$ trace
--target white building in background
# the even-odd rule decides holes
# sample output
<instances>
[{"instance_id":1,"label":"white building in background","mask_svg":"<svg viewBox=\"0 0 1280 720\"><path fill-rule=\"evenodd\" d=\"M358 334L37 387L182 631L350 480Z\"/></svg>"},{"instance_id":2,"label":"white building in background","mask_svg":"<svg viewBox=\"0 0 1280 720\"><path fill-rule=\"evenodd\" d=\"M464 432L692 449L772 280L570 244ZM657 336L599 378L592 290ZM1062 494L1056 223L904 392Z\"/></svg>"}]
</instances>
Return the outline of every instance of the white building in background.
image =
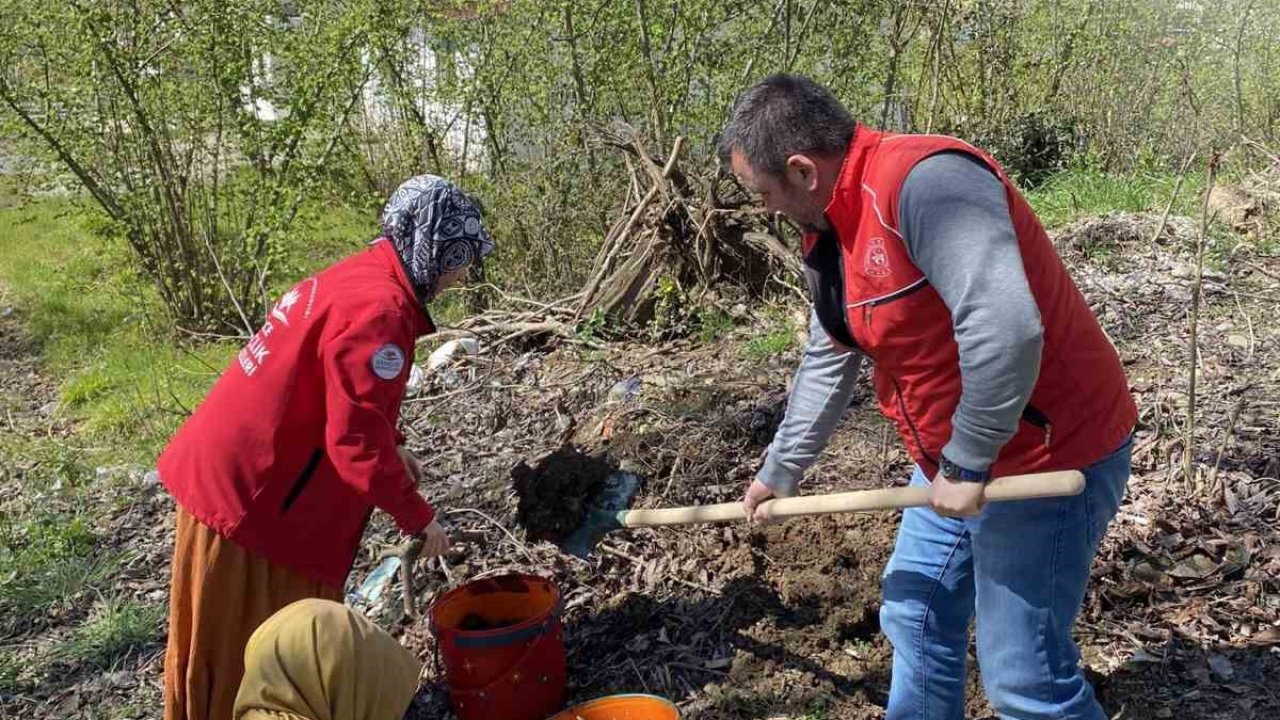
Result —
<instances>
[{"instance_id":1,"label":"white building in background","mask_svg":"<svg viewBox=\"0 0 1280 720\"><path fill-rule=\"evenodd\" d=\"M424 28L415 28L406 39L409 61L402 69L405 82L410 88L409 98L430 127L437 132L442 151L448 155L447 161L461 166L464 158L467 171L481 170L487 159L487 133L480 112L471 112L463 105L442 102L437 91L441 70L439 60ZM364 130L374 135L389 124L401 121L396 113L391 83L375 65L371 49L363 47L360 60L366 70L371 70L369 79L362 90L361 107ZM275 122L288 116L288 107L278 107L269 97L277 81L276 58L268 52L254 59L251 70L253 82L240 87L243 107L257 119L266 122ZM460 84L465 85L474 77L474 68L467 52L454 52L450 65ZM301 25L301 16L289 16L279 21L294 29Z\"/></svg>"},{"instance_id":2,"label":"white building in background","mask_svg":"<svg viewBox=\"0 0 1280 720\"><path fill-rule=\"evenodd\" d=\"M242 102L246 111L252 113L255 118L261 121L272 122L285 118L288 114L288 108L279 108L268 98L263 96L263 92L274 86L276 82L275 73L275 58L268 53L253 59L251 70L253 81L252 85L247 84L241 85L240 90Z\"/></svg>"},{"instance_id":3,"label":"white building in background","mask_svg":"<svg viewBox=\"0 0 1280 720\"><path fill-rule=\"evenodd\" d=\"M459 165L464 156L467 171L477 171L484 167L487 157L487 132L480 112L469 112L465 104L443 103L437 90L441 77L440 61L424 29L416 27L406 39L409 61L403 68L405 83L411 87L410 100L429 126L437 132L444 150ZM390 82L376 67L363 91L363 107L365 120L374 131L388 123L397 121ZM469 54L464 51L454 51L450 63L458 83L465 86L473 80L475 70ZM360 57L366 69L372 61L370 50L364 49Z\"/></svg>"},{"instance_id":4,"label":"white building in background","mask_svg":"<svg viewBox=\"0 0 1280 720\"><path fill-rule=\"evenodd\" d=\"M271 122L283 119L288 116L288 108L279 107L268 97L263 97L276 85L276 59L269 52L252 59L250 71L253 82L239 86L244 109L260 121ZM303 18L291 0L281 0L281 15L266 17L264 22L279 29L297 30L302 24Z\"/></svg>"}]
</instances>

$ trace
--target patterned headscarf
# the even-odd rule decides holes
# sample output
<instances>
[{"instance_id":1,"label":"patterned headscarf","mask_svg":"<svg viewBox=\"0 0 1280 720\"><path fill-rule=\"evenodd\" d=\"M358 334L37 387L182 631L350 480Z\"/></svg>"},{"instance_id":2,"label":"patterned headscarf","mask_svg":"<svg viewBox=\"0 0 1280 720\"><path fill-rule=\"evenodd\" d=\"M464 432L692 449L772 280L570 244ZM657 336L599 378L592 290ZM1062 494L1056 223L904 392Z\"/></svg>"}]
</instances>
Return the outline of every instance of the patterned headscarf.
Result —
<instances>
[{"instance_id":1,"label":"patterned headscarf","mask_svg":"<svg viewBox=\"0 0 1280 720\"><path fill-rule=\"evenodd\" d=\"M421 302L425 304L435 297L439 278L444 274L480 261L494 249L494 243L482 223L479 207L452 183L434 175L420 175L407 180L391 196L383 210L381 220L382 234L392 241Z\"/></svg>"}]
</instances>

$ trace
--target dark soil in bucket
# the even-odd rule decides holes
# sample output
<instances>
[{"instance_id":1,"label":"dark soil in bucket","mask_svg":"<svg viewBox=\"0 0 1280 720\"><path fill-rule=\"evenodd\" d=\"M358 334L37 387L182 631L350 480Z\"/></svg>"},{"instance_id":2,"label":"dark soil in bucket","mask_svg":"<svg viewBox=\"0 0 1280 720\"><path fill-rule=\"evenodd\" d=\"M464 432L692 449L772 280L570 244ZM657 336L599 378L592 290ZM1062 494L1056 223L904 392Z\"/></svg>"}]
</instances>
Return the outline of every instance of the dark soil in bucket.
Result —
<instances>
[{"instance_id":1,"label":"dark soil in bucket","mask_svg":"<svg viewBox=\"0 0 1280 720\"><path fill-rule=\"evenodd\" d=\"M523 620L517 619L501 619L492 621L488 620L476 613L471 613L463 617L457 628L464 631L484 631L500 629L510 627L519 624Z\"/></svg>"},{"instance_id":2,"label":"dark soil in bucket","mask_svg":"<svg viewBox=\"0 0 1280 720\"><path fill-rule=\"evenodd\" d=\"M572 446L566 446L542 459L532 466L522 461L512 469L511 474L518 500L517 520L525 529L530 540L548 540L558 544L581 525L590 502L610 473L617 469L617 464L606 455L585 453Z\"/></svg>"}]
</instances>

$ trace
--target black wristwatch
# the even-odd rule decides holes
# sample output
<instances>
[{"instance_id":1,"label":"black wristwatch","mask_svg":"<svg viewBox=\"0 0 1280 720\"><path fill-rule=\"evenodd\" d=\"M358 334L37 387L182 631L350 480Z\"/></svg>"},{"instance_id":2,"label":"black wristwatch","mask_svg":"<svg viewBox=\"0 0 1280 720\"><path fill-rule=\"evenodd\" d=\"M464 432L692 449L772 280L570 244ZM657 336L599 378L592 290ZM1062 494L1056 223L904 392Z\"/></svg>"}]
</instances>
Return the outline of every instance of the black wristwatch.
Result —
<instances>
[{"instance_id":1,"label":"black wristwatch","mask_svg":"<svg viewBox=\"0 0 1280 720\"><path fill-rule=\"evenodd\" d=\"M958 481L984 483L990 479L991 475L990 471L975 471L964 468L947 459L945 456L941 456L939 467L942 474L949 479Z\"/></svg>"}]
</instances>

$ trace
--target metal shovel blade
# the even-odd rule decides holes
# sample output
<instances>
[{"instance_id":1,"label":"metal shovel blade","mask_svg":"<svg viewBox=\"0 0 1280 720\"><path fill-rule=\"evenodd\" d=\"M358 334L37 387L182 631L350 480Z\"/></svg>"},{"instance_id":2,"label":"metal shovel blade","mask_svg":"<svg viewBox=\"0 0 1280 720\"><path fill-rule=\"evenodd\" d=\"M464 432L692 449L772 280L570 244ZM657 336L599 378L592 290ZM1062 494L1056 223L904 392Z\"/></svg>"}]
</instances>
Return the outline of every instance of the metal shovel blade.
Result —
<instances>
[{"instance_id":1,"label":"metal shovel blade","mask_svg":"<svg viewBox=\"0 0 1280 720\"><path fill-rule=\"evenodd\" d=\"M621 515L625 513L632 499L638 490L642 479L634 473L618 470L607 476L596 495L588 505L582 524L560 545L564 551L581 558L586 558L604 535L611 531L622 527Z\"/></svg>"}]
</instances>

